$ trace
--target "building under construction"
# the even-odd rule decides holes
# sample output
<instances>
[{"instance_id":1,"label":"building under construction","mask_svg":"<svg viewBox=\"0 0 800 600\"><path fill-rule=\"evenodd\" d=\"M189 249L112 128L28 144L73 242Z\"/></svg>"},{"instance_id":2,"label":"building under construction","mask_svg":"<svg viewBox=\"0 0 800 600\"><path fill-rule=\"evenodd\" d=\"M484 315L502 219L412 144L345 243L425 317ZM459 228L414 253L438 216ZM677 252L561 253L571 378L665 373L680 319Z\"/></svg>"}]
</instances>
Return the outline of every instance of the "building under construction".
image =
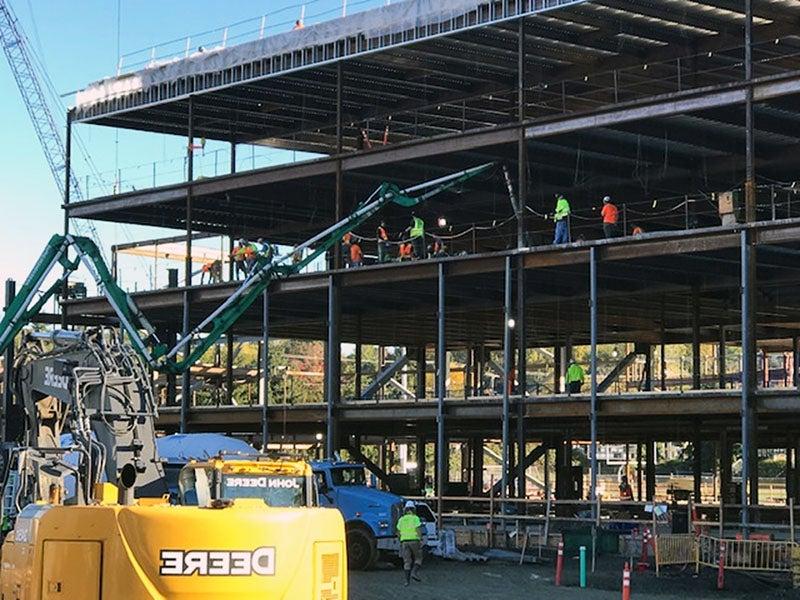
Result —
<instances>
[{"instance_id":1,"label":"building under construction","mask_svg":"<svg viewBox=\"0 0 800 600\"><path fill-rule=\"evenodd\" d=\"M344 217L384 181L407 186L484 163L497 163L491 174L421 206L417 212L447 245L447 256L345 269L340 252L332 252L327 269L281 279L237 323L228 336L223 401L217 406L193 406L190 376L171 384L159 421L163 430L209 430L311 439L322 432L329 452L387 439L416 444L420 476L434 472L440 494L448 481L444 444L462 442L467 483L475 494L483 492L483 444L492 439L502 443L504 495L525 494L524 470L551 450L556 455L555 487L560 498L573 495L572 443L627 443L644 449L642 497L655 494L655 441L693 442L696 498L700 496L702 450L716 448L722 501L757 506L759 449L785 449L787 495L800 500L800 469L791 466L800 455L797 355L800 332L800 201L794 185L800 165L800 5L791 0L445 0L410 0L227 48L208 48L96 83L79 92L68 122L186 136L186 182L65 203L67 217L173 228L186 239L185 285L138 293L135 300L166 339L177 339L232 293L239 281L195 285L191 255L193 236L208 234L293 246ZM231 406L233 344L241 336L325 341L325 395L313 403L286 405L266 396L261 405ZM236 150L254 145L316 153L320 158L246 171L237 170ZM194 178L195 143L199 138L230 143L230 172L216 177ZM368 385L361 385L361 346L404 347L403 355ZM667 345L691 345L690 390L669 385L664 367ZM64 303L68 322L98 322L115 314L105 299L87 298ZM359 232L367 255L375 254L374 232L381 219L395 236L408 227L410 212L392 206ZM577 396L564 394L562 372L578 346L589 350L587 384ZM555 193L571 202L570 244L552 245ZM413 398L378 401L376 391L400 370L411 373ZM599 211L604 195L619 206L622 236L605 240ZM341 394L342 344L355 344L355 393ZM529 368L532 349L546 349L552 359L552 381L534 381ZM612 392L611 383L637 358L642 366L639 385ZM770 353L792 354L779 386L770 381ZM615 364L597 365L598 346L624 347ZM741 443L743 486L733 485L733 450ZM701 349L714 346L719 362L702 371ZM436 444L437 465L425 464L424 444ZM484 375L496 366L501 384L487 390ZM592 455L588 495L596 492L597 458ZM462 384L448 386L456 352Z\"/></svg>"}]
</instances>

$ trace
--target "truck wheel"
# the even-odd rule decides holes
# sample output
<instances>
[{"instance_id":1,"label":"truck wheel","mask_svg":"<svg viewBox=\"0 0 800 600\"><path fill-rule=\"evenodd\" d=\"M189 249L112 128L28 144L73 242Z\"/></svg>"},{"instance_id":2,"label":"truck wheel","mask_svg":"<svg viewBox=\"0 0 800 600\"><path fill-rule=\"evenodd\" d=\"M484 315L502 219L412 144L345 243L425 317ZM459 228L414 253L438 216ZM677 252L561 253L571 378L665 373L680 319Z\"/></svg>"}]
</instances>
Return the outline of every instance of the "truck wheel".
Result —
<instances>
[{"instance_id":1,"label":"truck wheel","mask_svg":"<svg viewBox=\"0 0 800 600\"><path fill-rule=\"evenodd\" d=\"M348 563L349 568L356 570L368 570L374 567L378 554L375 539L369 532L359 528L354 528L347 531L347 541Z\"/></svg>"}]
</instances>

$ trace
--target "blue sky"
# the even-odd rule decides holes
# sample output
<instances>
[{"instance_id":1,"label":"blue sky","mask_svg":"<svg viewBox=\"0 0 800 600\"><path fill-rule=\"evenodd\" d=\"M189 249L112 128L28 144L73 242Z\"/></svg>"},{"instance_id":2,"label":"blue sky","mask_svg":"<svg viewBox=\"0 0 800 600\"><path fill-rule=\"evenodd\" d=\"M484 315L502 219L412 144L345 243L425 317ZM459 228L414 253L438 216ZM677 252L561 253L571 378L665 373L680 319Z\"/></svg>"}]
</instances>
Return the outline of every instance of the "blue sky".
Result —
<instances>
[{"instance_id":1,"label":"blue sky","mask_svg":"<svg viewBox=\"0 0 800 600\"><path fill-rule=\"evenodd\" d=\"M268 13L267 25L281 30L300 16L302 0L85 0L9 0L35 52L40 56L58 93L71 92L117 71L118 42L124 65L147 59L151 47L175 39L175 43L157 48L157 55L180 50L191 35L191 45L222 38L221 30L203 37L197 34L245 20L253 20L230 30L229 37L259 29L261 16ZM4 214L0 244L0 278L24 279L50 236L62 230L61 201L5 57L0 60L0 174L0 204ZM124 189L129 186L148 187L155 162L158 183L166 183L181 174L185 140L173 137L112 130L95 126L82 125L75 128L107 186L111 186L119 169ZM98 232L105 246L175 232L97 223ZM306 23L334 18L340 14L343 0L306 0ZM228 163L222 149L209 144L199 161L201 174L210 175ZM147 266L141 259L129 259L124 268L128 285L139 285L147 279ZM77 156L74 169L83 186L89 174L90 194L95 195L97 186L85 161ZM386 0L349 0L349 13L384 4ZM279 158L260 149L256 165ZM59 109L55 115L61 127L65 113ZM249 151L241 150L240 160L249 161ZM74 97L66 96L62 101L69 106Z\"/></svg>"}]
</instances>

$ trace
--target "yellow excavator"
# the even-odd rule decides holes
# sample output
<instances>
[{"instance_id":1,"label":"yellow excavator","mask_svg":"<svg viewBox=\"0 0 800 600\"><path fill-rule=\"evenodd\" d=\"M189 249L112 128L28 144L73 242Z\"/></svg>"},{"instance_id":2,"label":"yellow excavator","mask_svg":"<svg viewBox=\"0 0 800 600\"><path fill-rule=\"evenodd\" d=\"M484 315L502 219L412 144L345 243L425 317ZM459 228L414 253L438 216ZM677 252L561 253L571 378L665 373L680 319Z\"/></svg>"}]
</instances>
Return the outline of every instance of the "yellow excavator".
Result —
<instances>
[{"instance_id":1,"label":"yellow excavator","mask_svg":"<svg viewBox=\"0 0 800 600\"><path fill-rule=\"evenodd\" d=\"M263 484L291 501L268 503L263 497L224 499L211 492L224 481L216 477L214 468L196 470L194 506L169 505L163 469L156 450L153 422L155 410L149 376L142 361L114 330L95 330L26 335L14 364L14 394L22 403L6 424L19 443L7 455L3 493L3 525L8 530L2 549L0 588L3 600L108 600L257 599L347 599L347 578L344 522L338 511L316 507L309 465L287 461ZM234 476L229 485L251 485L247 473L232 465L226 470Z\"/></svg>"}]
</instances>

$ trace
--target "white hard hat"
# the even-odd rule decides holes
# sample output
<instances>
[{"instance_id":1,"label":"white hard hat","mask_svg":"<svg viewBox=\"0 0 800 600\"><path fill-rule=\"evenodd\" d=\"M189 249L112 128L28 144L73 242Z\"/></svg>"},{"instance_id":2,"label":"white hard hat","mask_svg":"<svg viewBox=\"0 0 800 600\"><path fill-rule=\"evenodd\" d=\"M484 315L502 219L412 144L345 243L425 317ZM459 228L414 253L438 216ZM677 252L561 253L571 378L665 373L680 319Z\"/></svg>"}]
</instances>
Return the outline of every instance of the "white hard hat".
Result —
<instances>
[{"instance_id":1,"label":"white hard hat","mask_svg":"<svg viewBox=\"0 0 800 600\"><path fill-rule=\"evenodd\" d=\"M603 198L603 202L606 203L610 202L611 200L610 196L606 196Z\"/></svg>"},{"instance_id":2,"label":"white hard hat","mask_svg":"<svg viewBox=\"0 0 800 600\"><path fill-rule=\"evenodd\" d=\"M416 507L415 502L412 500L407 500L404 506L405 509L415 509Z\"/></svg>"}]
</instances>

